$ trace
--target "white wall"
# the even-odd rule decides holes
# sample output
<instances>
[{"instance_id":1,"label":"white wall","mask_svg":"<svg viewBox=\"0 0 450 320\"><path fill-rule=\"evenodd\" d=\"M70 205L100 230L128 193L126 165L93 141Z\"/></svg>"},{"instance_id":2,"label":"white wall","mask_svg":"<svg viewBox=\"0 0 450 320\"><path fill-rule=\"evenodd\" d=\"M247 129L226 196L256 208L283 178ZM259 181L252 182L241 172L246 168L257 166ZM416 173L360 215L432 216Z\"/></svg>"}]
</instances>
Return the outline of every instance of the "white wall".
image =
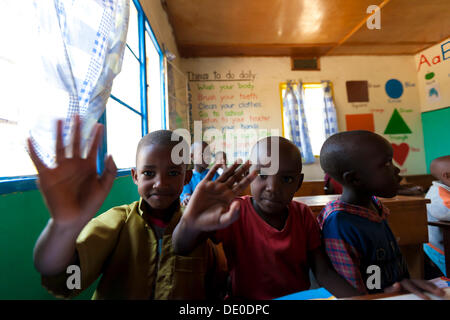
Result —
<instances>
[{"instance_id":1,"label":"white wall","mask_svg":"<svg viewBox=\"0 0 450 320\"><path fill-rule=\"evenodd\" d=\"M250 71L255 75L253 92L262 106L252 110L252 115L270 115L270 119L260 126L282 130L279 84L289 79L294 80L300 79L304 82L317 82L323 80L331 80L334 86L335 101L340 131L346 130L346 114L372 113L374 117L375 132L383 135L392 143L399 144L403 142L408 143L409 151L403 166L399 166L403 174L426 174L423 147L422 125L420 118L421 107L417 81L417 73L415 69L415 56L344 56L342 57L322 57L320 63L321 71L291 71L291 65L290 58L283 57L225 58L197 58L183 59L182 64L184 71L198 74L207 74L211 77L214 71L223 76L230 72L237 76L243 71ZM346 81L366 79L369 83L369 103L347 103ZM404 135L384 135L384 131L395 108L396 108L413 133ZM387 81L393 78L398 79L403 85L403 95L398 99L392 99L388 97L384 89ZM304 165L305 179L323 179L323 173L316 165ZM198 112L195 108L198 91L193 90L193 119L200 119ZM191 82L192 86L203 82Z\"/></svg>"}]
</instances>

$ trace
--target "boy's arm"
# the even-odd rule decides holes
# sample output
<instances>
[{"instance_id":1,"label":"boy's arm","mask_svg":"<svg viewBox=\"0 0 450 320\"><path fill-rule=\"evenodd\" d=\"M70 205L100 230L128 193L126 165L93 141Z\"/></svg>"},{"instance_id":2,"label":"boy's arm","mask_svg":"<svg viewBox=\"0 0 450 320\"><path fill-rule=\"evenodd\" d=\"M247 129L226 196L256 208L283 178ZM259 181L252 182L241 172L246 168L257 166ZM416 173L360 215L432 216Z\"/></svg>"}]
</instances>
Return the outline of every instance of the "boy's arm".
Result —
<instances>
[{"instance_id":1,"label":"boy's arm","mask_svg":"<svg viewBox=\"0 0 450 320\"><path fill-rule=\"evenodd\" d=\"M93 130L94 140L85 160L80 156L81 124L79 116L76 116L74 133L71 145L73 152L72 158L66 158L62 135L62 121L57 121L56 162L56 168L48 168L39 157L30 137L28 141L28 148L30 156L39 174L38 183L46 204L50 212L51 218L39 237L36 243L34 251L34 261L36 269L44 276L52 276L65 271L66 267L77 260L75 247L76 239L80 232L99 209L110 190L114 181L116 169L114 162L110 156L106 159L104 172L101 177L97 175L96 166L97 149L102 135L102 126L98 124Z\"/></svg>"},{"instance_id":2,"label":"boy's arm","mask_svg":"<svg viewBox=\"0 0 450 320\"><path fill-rule=\"evenodd\" d=\"M335 296L339 298L346 297L357 296L361 294L343 278L339 275L333 267L326 254L322 245L317 248L308 254L310 254L310 259L309 259L312 263L312 270L319 284L324 287L329 291Z\"/></svg>"},{"instance_id":3,"label":"boy's arm","mask_svg":"<svg viewBox=\"0 0 450 320\"><path fill-rule=\"evenodd\" d=\"M212 179L217 170L221 166L218 164L214 165L203 180L197 186L192 195L180 221L174 231L172 238L173 246L175 253L180 255L187 254L192 251L203 238L209 232L225 228L234 222L239 216L239 202L234 199L239 195L253 180L257 175L257 171L253 171L250 175L244 177L244 173L249 169L250 164L248 161L238 169L239 163L237 162L230 167L226 169L220 177L213 182Z\"/></svg>"}]
</instances>

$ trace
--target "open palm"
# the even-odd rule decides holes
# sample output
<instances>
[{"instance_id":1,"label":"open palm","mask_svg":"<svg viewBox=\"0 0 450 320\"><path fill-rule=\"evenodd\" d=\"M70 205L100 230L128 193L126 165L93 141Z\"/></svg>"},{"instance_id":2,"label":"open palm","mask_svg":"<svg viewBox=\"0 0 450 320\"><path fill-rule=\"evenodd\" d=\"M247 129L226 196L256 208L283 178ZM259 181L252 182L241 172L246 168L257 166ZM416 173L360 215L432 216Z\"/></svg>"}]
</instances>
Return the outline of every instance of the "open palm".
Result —
<instances>
[{"instance_id":1,"label":"open palm","mask_svg":"<svg viewBox=\"0 0 450 320\"><path fill-rule=\"evenodd\" d=\"M247 187L256 176L256 170L244 178L244 173L251 167L248 161L238 169L239 164L237 163L228 168L214 182L212 179L220 164L216 164L205 177L197 186L189 201L189 203L182 217L188 222L195 225L196 229L205 232L221 229L226 227L235 221L239 216L239 202L235 200Z\"/></svg>"},{"instance_id":2,"label":"open palm","mask_svg":"<svg viewBox=\"0 0 450 320\"><path fill-rule=\"evenodd\" d=\"M102 176L98 176L96 169L96 162L97 150L102 134L102 127L99 123L92 132L95 136L91 147L85 160L80 156L80 121L79 116L75 116L75 128L72 141L73 158L67 158L65 154L65 149L63 145L62 132L62 121L58 121L57 126L56 157L57 164L55 168L50 168L46 166L38 156L31 139L28 139L29 154L37 169L39 176L39 186L54 221L62 224L82 221L85 223L91 219L100 208L111 188L115 177L116 167L111 157L108 157L105 162L105 169Z\"/></svg>"}]
</instances>

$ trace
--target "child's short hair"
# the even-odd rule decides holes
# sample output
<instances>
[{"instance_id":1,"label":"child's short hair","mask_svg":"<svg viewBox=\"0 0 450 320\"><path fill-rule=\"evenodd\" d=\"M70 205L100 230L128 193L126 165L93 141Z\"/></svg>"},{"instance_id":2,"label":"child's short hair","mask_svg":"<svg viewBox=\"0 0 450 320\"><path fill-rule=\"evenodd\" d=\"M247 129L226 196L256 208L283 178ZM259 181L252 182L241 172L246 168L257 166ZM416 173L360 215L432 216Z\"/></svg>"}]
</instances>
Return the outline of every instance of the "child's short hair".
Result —
<instances>
[{"instance_id":1,"label":"child's short hair","mask_svg":"<svg viewBox=\"0 0 450 320\"><path fill-rule=\"evenodd\" d=\"M431 162L430 167L430 172L436 179L441 180L442 178L442 174L445 173L450 172L450 155L446 155L448 156L444 156L436 158Z\"/></svg>"},{"instance_id":2,"label":"child's short hair","mask_svg":"<svg viewBox=\"0 0 450 320\"><path fill-rule=\"evenodd\" d=\"M176 145L180 143L180 150L187 151L189 150L189 146L185 139L181 136L170 130L158 130L149 133L140 139L137 147L136 156L136 162L140 152L142 148L152 145L166 146L172 148Z\"/></svg>"},{"instance_id":3,"label":"child's short hair","mask_svg":"<svg viewBox=\"0 0 450 320\"><path fill-rule=\"evenodd\" d=\"M261 144L265 143L267 147L266 152L266 156L270 157L274 156L268 153L272 151L272 142L276 141L278 144L278 152L280 157L282 151L286 152L290 152L297 158L299 163L300 171L302 170L302 160L301 153L298 147L294 143L287 139L283 137L279 136L269 136L261 139L256 142L253 146L250 152L250 159L255 165L258 161L259 153L260 148L262 148ZM276 160L279 157L275 157Z\"/></svg>"},{"instance_id":4,"label":"child's short hair","mask_svg":"<svg viewBox=\"0 0 450 320\"><path fill-rule=\"evenodd\" d=\"M344 172L353 170L360 165L360 157L363 152L361 147L376 141L384 140L384 138L377 134L369 131L359 130L336 133L329 137L324 143L321 149L320 156L320 164L323 170L327 173L334 179L342 183L342 176Z\"/></svg>"}]
</instances>

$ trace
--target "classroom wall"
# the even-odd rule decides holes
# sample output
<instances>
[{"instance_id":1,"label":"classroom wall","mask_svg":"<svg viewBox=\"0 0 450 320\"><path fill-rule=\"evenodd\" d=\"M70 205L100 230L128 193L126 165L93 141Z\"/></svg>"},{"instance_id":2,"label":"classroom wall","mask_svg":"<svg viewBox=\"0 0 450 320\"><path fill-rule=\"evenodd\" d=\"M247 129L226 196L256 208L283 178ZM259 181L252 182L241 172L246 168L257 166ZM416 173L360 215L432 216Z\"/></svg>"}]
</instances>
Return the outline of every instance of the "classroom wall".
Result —
<instances>
[{"instance_id":1,"label":"classroom wall","mask_svg":"<svg viewBox=\"0 0 450 320\"><path fill-rule=\"evenodd\" d=\"M438 157L450 154L450 131L448 127L450 120L450 40L449 38L419 53L415 57L415 62L421 106L423 131L425 144L425 156L427 172L429 173L429 167L432 160Z\"/></svg>"},{"instance_id":2,"label":"classroom wall","mask_svg":"<svg viewBox=\"0 0 450 320\"><path fill-rule=\"evenodd\" d=\"M0 226L0 300L5 299L55 299L40 285L40 277L33 265L33 251L34 245L40 233L48 221L49 215L39 190L0 195L0 212L2 219ZM116 178L111 191L99 212L104 212L112 207L135 201L139 199L136 187L132 181L131 176ZM90 299L96 287L96 282L90 288L82 293L77 299Z\"/></svg>"},{"instance_id":3,"label":"classroom wall","mask_svg":"<svg viewBox=\"0 0 450 320\"><path fill-rule=\"evenodd\" d=\"M162 5L162 1L156 0L150 1L141 1L141 4L154 32L159 44L163 51L167 49L176 57L170 60L171 63L166 62L166 72L165 76L166 82L166 89L168 121L167 129L188 128L189 124L189 114L186 106L187 102L187 88L186 77L181 70L181 61L175 39L174 33L167 14ZM148 72L153 72L149 67Z\"/></svg>"},{"instance_id":4,"label":"classroom wall","mask_svg":"<svg viewBox=\"0 0 450 320\"><path fill-rule=\"evenodd\" d=\"M154 0L152 1L140 1L143 9L159 43L162 48L164 47L174 54L179 57L178 49L176 45L175 38L172 27L169 22L169 20L166 12L162 6L161 1Z\"/></svg>"},{"instance_id":5,"label":"classroom wall","mask_svg":"<svg viewBox=\"0 0 450 320\"><path fill-rule=\"evenodd\" d=\"M426 172L421 118L420 117L421 107L414 56L342 56L340 57L323 57L320 61L321 71L291 71L291 61L289 57L209 58L195 58L183 59L182 65L189 78L192 92L192 116L194 120L202 120L203 127L217 127L219 130L228 124L222 122L222 118L239 128L241 123L269 129L274 128L282 132L281 107L279 84L288 80L301 80L305 82L318 82L322 80L331 80L334 87L334 99L337 111L339 130L347 130L347 115L365 115L372 120L375 132L382 135L392 143L396 156L397 164L404 175L422 174ZM349 103L347 93L346 81L368 81L368 101L363 103ZM317 164L304 166L305 180L323 179L323 172ZM399 97L395 98L388 97L386 84L391 79L398 80L402 89ZM231 102L235 104L234 109L222 109L222 98L227 95L235 96ZM249 81L209 82L201 79L215 79L218 74L223 79L239 80L243 78ZM235 116L229 112L230 116L224 116L225 111L244 112ZM251 107L239 108L241 102L246 103L251 102ZM204 108L209 104L217 104L217 109ZM355 118L349 117L350 121L355 125ZM233 86L228 90L224 85Z\"/></svg>"},{"instance_id":6,"label":"classroom wall","mask_svg":"<svg viewBox=\"0 0 450 320\"><path fill-rule=\"evenodd\" d=\"M450 38L415 55L415 62L421 107L421 111L424 112L444 108L450 106Z\"/></svg>"}]
</instances>

